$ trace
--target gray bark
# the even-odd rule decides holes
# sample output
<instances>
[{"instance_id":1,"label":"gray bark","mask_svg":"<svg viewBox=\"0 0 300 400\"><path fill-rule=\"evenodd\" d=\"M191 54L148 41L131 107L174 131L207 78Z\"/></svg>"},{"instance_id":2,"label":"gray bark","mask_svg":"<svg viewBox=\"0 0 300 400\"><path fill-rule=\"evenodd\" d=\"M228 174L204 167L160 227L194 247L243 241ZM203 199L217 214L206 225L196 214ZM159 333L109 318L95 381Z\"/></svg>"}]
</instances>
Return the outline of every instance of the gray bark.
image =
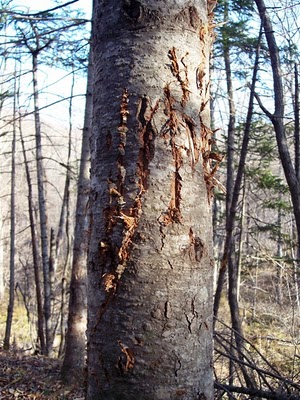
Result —
<instances>
[{"instance_id":1,"label":"gray bark","mask_svg":"<svg viewBox=\"0 0 300 400\"><path fill-rule=\"evenodd\" d=\"M37 177L40 226L42 260L43 270L44 298L44 314L45 328L46 350L46 354L51 353L52 345L51 322L51 286L50 282L49 259L48 227L47 218L46 196L45 187L45 174L43 162L42 148L41 127L39 107L38 86L38 79L37 75L38 63L38 51L32 51L33 73L33 86L34 108L35 129Z\"/></svg>"},{"instance_id":2,"label":"gray bark","mask_svg":"<svg viewBox=\"0 0 300 400\"><path fill-rule=\"evenodd\" d=\"M85 116L82 140L80 167L78 182L78 188L76 210L76 216L74 236L72 272L71 278L69 304L68 327L66 335L66 346L64 359L61 372L63 380L69 383L82 381L85 364L86 354L86 277L87 252L87 243L88 223L87 208L89 189L89 175L90 159L89 142L91 131L92 121L93 99L92 93L93 75L92 52L90 52L88 71L86 97Z\"/></svg>"},{"instance_id":3,"label":"gray bark","mask_svg":"<svg viewBox=\"0 0 300 400\"><path fill-rule=\"evenodd\" d=\"M95 82L93 124L91 140L91 233L88 268L88 374L87 399L124 400L145 399L213 399L212 353L212 299L213 267L211 215L209 201L214 183L210 168L211 132L209 128L209 77L208 70L211 33L205 1L99 1L95 4L93 44Z\"/></svg>"}]
</instances>

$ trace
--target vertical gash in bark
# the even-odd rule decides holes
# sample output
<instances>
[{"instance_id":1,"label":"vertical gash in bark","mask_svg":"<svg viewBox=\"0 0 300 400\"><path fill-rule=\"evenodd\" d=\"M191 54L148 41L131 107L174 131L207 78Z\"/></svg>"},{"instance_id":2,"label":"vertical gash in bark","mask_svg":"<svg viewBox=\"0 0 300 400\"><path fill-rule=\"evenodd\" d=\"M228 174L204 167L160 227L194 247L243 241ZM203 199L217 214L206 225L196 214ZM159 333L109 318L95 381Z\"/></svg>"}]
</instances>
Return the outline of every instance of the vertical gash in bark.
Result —
<instances>
[{"instance_id":1,"label":"vertical gash in bark","mask_svg":"<svg viewBox=\"0 0 300 400\"><path fill-rule=\"evenodd\" d=\"M212 133L209 128L209 99L208 60L211 41L210 19L205 1L121 0L99 1L95 4L93 48L95 73L93 130L91 140L91 234L88 273L88 382L87 399L213 399L212 358L212 296L213 266L209 198L214 182L214 170L210 168Z\"/></svg>"}]
</instances>

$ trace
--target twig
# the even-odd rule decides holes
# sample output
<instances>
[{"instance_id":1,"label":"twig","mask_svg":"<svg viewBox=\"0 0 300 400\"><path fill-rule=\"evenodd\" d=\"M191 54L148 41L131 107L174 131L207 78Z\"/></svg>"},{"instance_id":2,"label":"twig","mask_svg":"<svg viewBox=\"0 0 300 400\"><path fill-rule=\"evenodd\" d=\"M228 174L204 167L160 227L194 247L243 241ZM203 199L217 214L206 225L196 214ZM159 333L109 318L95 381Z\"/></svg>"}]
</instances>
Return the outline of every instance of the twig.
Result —
<instances>
[{"instance_id":1,"label":"twig","mask_svg":"<svg viewBox=\"0 0 300 400\"><path fill-rule=\"evenodd\" d=\"M214 386L217 389L225 390L228 393L234 392L237 393L246 394L252 396L259 397L264 399L273 400L299 400L299 395L288 394L280 392L271 392L259 389L253 388L239 387L231 385L223 384L219 382L215 382Z\"/></svg>"}]
</instances>

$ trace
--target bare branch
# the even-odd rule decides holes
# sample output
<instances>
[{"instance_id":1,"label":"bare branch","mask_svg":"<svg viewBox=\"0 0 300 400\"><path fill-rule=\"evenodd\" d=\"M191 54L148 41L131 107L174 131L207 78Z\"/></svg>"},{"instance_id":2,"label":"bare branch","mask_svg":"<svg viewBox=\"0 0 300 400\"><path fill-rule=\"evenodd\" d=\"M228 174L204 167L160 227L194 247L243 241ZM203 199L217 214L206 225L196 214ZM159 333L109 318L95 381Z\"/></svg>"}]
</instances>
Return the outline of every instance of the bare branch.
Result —
<instances>
[{"instance_id":1,"label":"bare branch","mask_svg":"<svg viewBox=\"0 0 300 400\"><path fill-rule=\"evenodd\" d=\"M215 382L215 388L218 389L224 390L228 393L233 393L231 392L239 393L271 400L299 400L299 394L294 394L296 395L280 392L274 392L253 388L240 387L231 385L224 384L219 382Z\"/></svg>"},{"instance_id":2,"label":"bare branch","mask_svg":"<svg viewBox=\"0 0 300 400\"><path fill-rule=\"evenodd\" d=\"M262 102L259 96L256 92L253 92L254 96L257 101L259 106L264 113L266 114L271 121L273 117L274 119L274 115L266 109L262 103Z\"/></svg>"},{"instance_id":3,"label":"bare branch","mask_svg":"<svg viewBox=\"0 0 300 400\"><path fill-rule=\"evenodd\" d=\"M31 14L33 16L37 15L51 12L56 11L56 10L67 6L77 2L79 0L72 0L68 2L57 6L53 8L45 10L35 13Z\"/></svg>"}]
</instances>

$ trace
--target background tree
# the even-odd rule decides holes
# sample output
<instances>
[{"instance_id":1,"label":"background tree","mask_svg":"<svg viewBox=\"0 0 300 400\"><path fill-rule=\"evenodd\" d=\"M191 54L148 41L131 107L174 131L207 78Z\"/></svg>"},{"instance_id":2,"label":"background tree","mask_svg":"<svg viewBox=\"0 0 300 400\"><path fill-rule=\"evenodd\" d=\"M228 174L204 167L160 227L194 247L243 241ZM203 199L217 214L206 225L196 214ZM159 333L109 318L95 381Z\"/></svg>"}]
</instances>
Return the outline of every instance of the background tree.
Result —
<instances>
[{"instance_id":1,"label":"background tree","mask_svg":"<svg viewBox=\"0 0 300 400\"><path fill-rule=\"evenodd\" d=\"M88 201L90 182L89 175L90 159L89 142L91 133L93 104L93 70L92 53L90 51L87 81L86 103L85 110L84 125L82 135L82 141L80 165L80 170L78 180L78 186L76 210L76 216L74 234L73 259L70 286L70 291L68 317L68 328L66 336L66 346L62 368L61 372L63 380L69 383L82 380L86 357L86 327L87 319L86 315L87 311L86 296L86 274L88 239Z\"/></svg>"},{"instance_id":2,"label":"background tree","mask_svg":"<svg viewBox=\"0 0 300 400\"><path fill-rule=\"evenodd\" d=\"M34 136L38 141L37 149L40 153L47 139L53 144L53 138L46 138L42 130L41 109L38 103L38 99L41 95L44 89L38 88L37 83L37 67L41 68L42 63L53 64L54 59L60 65L67 67L67 61L62 58L61 53L66 57L72 53L73 67L78 70L84 67L84 38L76 38L76 44L70 43L68 35L74 35L80 25L87 21L80 18L80 14L76 12L77 19L71 14L64 18L49 12L29 14L15 12L8 9L2 11L9 23L9 28L14 30L15 34L11 40L6 36L5 54L10 58L14 57L17 49L20 57L26 57L26 52L30 54L33 61L33 75L35 107L35 124L38 134ZM51 303L56 295L51 288L54 282L55 258L52 257L48 267L44 269L44 290L40 292L44 294L44 312L48 318L43 317L43 321L47 320L47 345L44 349L41 341L42 353L50 352L57 325L59 310L58 301L53 302L53 309ZM44 259L49 261L50 253L48 246L48 237L51 229L43 223L43 230L39 229L37 237L43 232L42 236L45 240L40 241L47 244L43 251ZM40 154L37 159L40 167L35 169L32 175L33 179L42 174L42 170L49 161L44 161L51 159L47 150L47 156ZM49 192L50 183L48 179L43 177L42 183L44 187L43 192L43 205L37 209L46 210L50 198L46 194L46 186ZM68 172L67 182L69 188L71 166L69 162L60 163ZM31 294L23 291L26 308ZM65 207L66 202L63 198L63 210L68 209L70 219L70 207ZM45 217L39 220L47 221L47 212L41 212ZM29 179L26 171L28 186L30 186L32 177ZM35 207L35 199L29 203L31 207ZM26 153L25 142L28 138L23 138L24 150ZM39 255L37 255L34 269L39 261ZM69 142L69 154L73 145ZM30 223L32 226L32 208L31 211ZM39 326L39 333L40 341L42 333ZM21 116L29 114L19 111ZM57 288L64 285L55 283ZM43 316L38 311L39 319ZM24 100L24 94L20 93L23 97L20 103ZM66 240L70 248L71 242ZM26 161L31 165L31 159ZM22 71L22 76L27 74ZM52 57L48 56L51 51ZM36 192L30 194L35 196ZM20 289L23 284L19 284ZM66 329L62 327L62 332ZM44 164L42 169L40 165ZM70 224L69 218L67 224ZM68 236L65 230L64 234Z\"/></svg>"},{"instance_id":3,"label":"background tree","mask_svg":"<svg viewBox=\"0 0 300 400\"><path fill-rule=\"evenodd\" d=\"M14 309L15 291L15 203L16 181L16 134L17 126L16 109L17 85L16 83L17 81L15 76L14 86L13 117L14 115L13 132L12 142L11 157L12 157L11 164L11 184L10 221L10 262L9 295L9 301L7 310L7 314L6 327L4 341L3 346L5 350L9 350L10 346L11 333L13 313Z\"/></svg>"}]
</instances>

